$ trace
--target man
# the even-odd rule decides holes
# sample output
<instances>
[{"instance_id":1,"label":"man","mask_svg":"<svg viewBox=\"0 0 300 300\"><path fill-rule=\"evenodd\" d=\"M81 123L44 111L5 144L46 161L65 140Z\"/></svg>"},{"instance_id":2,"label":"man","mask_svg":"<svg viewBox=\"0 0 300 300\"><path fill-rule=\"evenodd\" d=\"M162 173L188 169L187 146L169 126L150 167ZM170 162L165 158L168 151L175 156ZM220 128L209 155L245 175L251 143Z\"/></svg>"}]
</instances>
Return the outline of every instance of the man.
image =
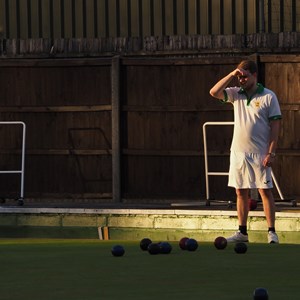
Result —
<instances>
[{"instance_id":1,"label":"man","mask_svg":"<svg viewBox=\"0 0 300 300\"><path fill-rule=\"evenodd\" d=\"M244 60L238 65L236 69L223 78L214 85L210 91L211 95L216 98L232 104L234 108L234 132L232 141L230 158L229 179L228 185L236 189L237 201L237 210L239 225L239 230L232 236L226 239L229 242L248 242L247 223L249 208L248 202L250 189L258 189L261 197L268 227L268 243L279 243L278 237L275 231L275 204L271 189L273 188L271 173L271 167L275 159L276 154L276 150L280 126L281 113L277 97L274 93L257 82L257 67L256 63L250 60ZM237 78L241 87L228 87L233 78Z\"/></svg>"}]
</instances>

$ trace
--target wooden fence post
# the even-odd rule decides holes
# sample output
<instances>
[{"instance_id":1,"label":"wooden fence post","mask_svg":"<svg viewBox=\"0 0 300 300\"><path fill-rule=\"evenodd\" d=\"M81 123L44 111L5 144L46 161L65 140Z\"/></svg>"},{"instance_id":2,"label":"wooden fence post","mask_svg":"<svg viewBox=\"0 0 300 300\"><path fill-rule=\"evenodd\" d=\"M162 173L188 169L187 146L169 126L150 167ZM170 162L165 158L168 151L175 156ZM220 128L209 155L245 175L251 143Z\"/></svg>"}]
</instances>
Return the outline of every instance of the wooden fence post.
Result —
<instances>
[{"instance_id":1,"label":"wooden fence post","mask_svg":"<svg viewBox=\"0 0 300 300\"><path fill-rule=\"evenodd\" d=\"M120 153L120 97L119 93L120 83L120 56L116 56L112 58L111 73L111 81L112 103L112 110L111 114L112 120L112 188L113 202L118 203L116 202L121 202L121 182Z\"/></svg>"}]
</instances>

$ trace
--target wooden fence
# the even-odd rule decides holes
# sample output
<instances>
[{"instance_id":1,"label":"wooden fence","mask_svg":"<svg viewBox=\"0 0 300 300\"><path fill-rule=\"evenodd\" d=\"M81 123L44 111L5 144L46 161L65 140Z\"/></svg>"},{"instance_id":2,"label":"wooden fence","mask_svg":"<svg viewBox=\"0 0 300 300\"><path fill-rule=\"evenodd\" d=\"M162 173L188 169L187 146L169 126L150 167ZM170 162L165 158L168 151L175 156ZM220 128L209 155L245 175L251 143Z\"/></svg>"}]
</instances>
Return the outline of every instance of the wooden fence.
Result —
<instances>
[{"instance_id":1,"label":"wooden fence","mask_svg":"<svg viewBox=\"0 0 300 300\"><path fill-rule=\"evenodd\" d=\"M79 198L92 199L106 198L110 201L120 201L126 199L139 199L143 201L150 199L199 199L205 197L205 187L202 126L206 121L230 121L234 118L230 106L220 104L209 95L209 89L219 78L231 71L243 56L235 55L206 54L198 57L127 57L123 55L104 58L48 59L6 59L0 61L0 117L2 121L21 120L27 124L25 178L25 198ZM258 61L261 72L260 81L276 92L279 98L283 115L278 152L274 172L285 195L300 195L300 179L299 86L300 60L298 55L262 54L253 57ZM208 143L210 151L210 166L212 170L227 171L229 162L228 158L232 128L211 128L208 133ZM16 168L20 158L20 133L16 128L0 128L0 169ZM18 190L18 175L5 175L1 174L0 189L3 196L15 197ZM217 197L234 197L233 189L227 188L227 178L216 178L211 181L211 194Z\"/></svg>"},{"instance_id":2,"label":"wooden fence","mask_svg":"<svg viewBox=\"0 0 300 300\"><path fill-rule=\"evenodd\" d=\"M265 32L269 33L288 32L295 32L300 30L300 2L295 0L174 0L34 0L0 0L0 38L15 39L48 38L52 39L65 38L86 38L131 37L218 34L244 34Z\"/></svg>"}]
</instances>

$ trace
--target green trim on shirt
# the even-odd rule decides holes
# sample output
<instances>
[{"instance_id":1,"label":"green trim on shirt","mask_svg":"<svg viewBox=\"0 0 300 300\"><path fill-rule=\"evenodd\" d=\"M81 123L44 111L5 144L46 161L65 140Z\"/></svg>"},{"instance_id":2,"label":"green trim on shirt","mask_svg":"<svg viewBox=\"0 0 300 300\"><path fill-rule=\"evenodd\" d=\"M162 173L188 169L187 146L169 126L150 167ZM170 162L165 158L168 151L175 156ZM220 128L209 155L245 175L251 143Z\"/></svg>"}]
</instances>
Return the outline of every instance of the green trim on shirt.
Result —
<instances>
[{"instance_id":1,"label":"green trim on shirt","mask_svg":"<svg viewBox=\"0 0 300 300\"><path fill-rule=\"evenodd\" d=\"M275 116L269 117L270 122L271 121L274 120L278 120L282 119L282 116L281 115L277 115Z\"/></svg>"},{"instance_id":2,"label":"green trim on shirt","mask_svg":"<svg viewBox=\"0 0 300 300\"><path fill-rule=\"evenodd\" d=\"M247 100L247 106L249 106L253 96L257 93L258 94L259 94L263 93L264 89L264 86L262 84L258 83L257 84L257 88L254 94L249 96L248 95L246 91L242 88L241 87L239 91L237 92L240 94L244 94L246 96Z\"/></svg>"},{"instance_id":3,"label":"green trim on shirt","mask_svg":"<svg viewBox=\"0 0 300 300\"><path fill-rule=\"evenodd\" d=\"M222 104L226 104L224 103L228 102L228 96L226 90L223 90L224 98L225 99L220 99L220 103Z\"/></svg>"}]
</instances>

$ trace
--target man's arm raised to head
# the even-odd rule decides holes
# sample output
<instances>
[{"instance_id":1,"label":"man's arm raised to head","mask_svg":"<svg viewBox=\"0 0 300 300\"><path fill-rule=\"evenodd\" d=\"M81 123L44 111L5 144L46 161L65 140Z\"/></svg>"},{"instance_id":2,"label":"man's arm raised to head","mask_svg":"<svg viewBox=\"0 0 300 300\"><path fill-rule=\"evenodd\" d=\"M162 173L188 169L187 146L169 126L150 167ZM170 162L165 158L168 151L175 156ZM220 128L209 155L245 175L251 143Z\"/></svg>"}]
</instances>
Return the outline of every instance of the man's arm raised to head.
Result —
<instances>
[{"instance_id":1,"label":"man's arm raised to head","mask_svg":"<svg viewBox=\"0 0 300 300\"><path fill-rule=\"evenodd\" d=\"M235 69L235 70L231 72L220 80L212 87L210 91L210 95L218 99L222 99L224 98L224 94L223 92L228 85L234 77L241 76L246 73L246 71L241 69Z\"/></svg>"}]
</instances>

